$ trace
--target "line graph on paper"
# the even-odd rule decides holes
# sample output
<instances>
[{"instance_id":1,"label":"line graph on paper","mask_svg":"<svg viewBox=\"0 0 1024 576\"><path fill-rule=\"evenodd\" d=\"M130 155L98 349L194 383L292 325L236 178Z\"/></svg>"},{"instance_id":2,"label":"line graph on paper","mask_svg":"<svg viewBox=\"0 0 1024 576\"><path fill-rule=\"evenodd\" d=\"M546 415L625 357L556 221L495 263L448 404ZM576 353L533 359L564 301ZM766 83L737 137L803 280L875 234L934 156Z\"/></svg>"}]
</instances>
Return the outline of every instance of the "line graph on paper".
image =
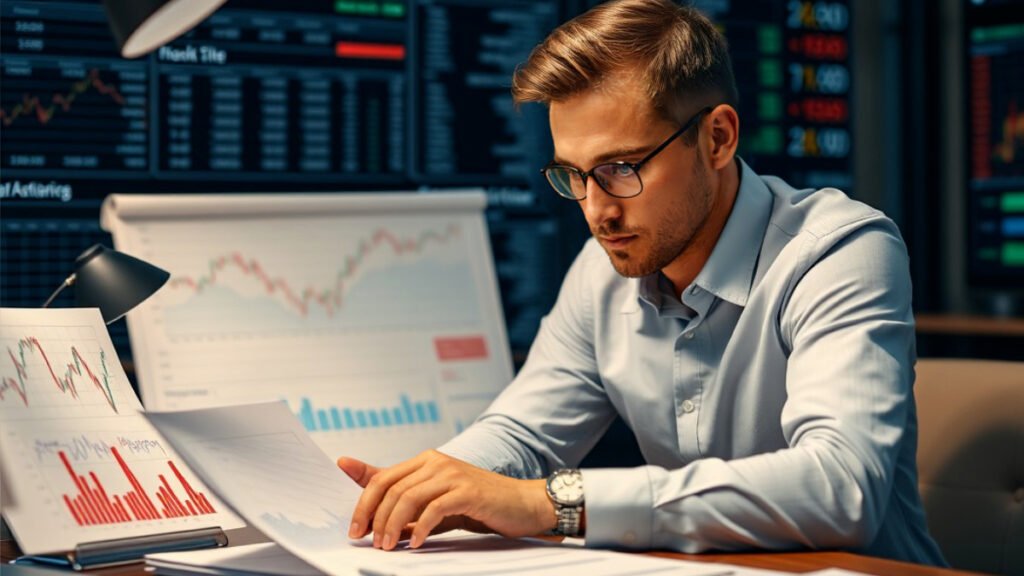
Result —
<instances>
[{"instance_id":1,"label":"line graph on paper","mask_svg":"<svg viewBox=\"0 0 1024 576\"><path fill-rule=\"evenodd\" d=\"M6 418L17 418L28 413L63 407L74 406L77 413L90 416L115 414L121 411L120 399L115 392L110 364L118 360L109 358L92 328L88 326L16 327L18 326L0 326L0 408Z\"/></svg>"},{"instance_id":2,"label":"line graph on paper","mask_svg":"<svg viewBox=\"0 0 1024 576\"><path fill-rule=\"evenodd\" d=\"M164 249L150 257L172 272L172 278L158 300L167 337L274 334L331 330L353 330L420 327L476 323L478 311L472 273L466 255L465 235L458 223L443 221L415 228L399 223L391 226L354 224L341 230L306 223L296 238L278 229L267 239L266 226L256 222L233 227L234 237L192 246L178 240L173 253ZM154 238L152 243L167 245Z\"/></svg>"}]
</instances>

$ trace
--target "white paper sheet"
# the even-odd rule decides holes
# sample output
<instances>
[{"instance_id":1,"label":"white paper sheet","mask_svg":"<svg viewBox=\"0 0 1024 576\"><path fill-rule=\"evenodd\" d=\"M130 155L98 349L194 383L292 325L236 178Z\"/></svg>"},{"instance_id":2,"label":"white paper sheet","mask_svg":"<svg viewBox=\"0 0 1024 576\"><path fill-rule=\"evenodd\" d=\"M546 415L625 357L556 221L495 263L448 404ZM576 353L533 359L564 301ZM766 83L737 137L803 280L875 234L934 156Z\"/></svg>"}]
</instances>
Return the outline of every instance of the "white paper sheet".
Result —
<instances>
[{"instance_id":1,"label":"white paper sheet","mask_svg":"<svg viewBox=\"0 0 1024 576\"><path fill-rule=\"evenodd\" d=\"M312 440L284 403L276 402L178 412L147 413L147 418L180 452L182 456L232 508L268 537L290 552L328 574L351 574L350 566L342 554L354 544L346 537L350 516L361 491Z\"/></svg>"},{"instance_id":2,"label":"white paper sheet","mask_svg":"<svg viewBox=\"0 0 1024 576\"><path fill-rule=\"evenodd\" d=\"M427 540L421 548L385 552L375 549L353 549L350 556L365 576L467 576L499 573L503 576L564 576L568 574L585 574L589 576L631 576L635 575L712 576L731 574L733 570L730 566L667 559L643 555L561 546L534 540L511 540L496 536L470 535L456 538Z\"/></svg>"},{"instance_id":3,"label":"white paper sheet","mask_svg":"<svg viewBox=\"0 0 1024 576\"><path fill-rule=\"evenodd\" d=\"M322 572L311 566L275 543L267 543L197 551L153 554L146 557L146 566L155 568L158 574L177 573L199 573L223 575L245 574L255 576L322 576ZM358 574L357 570L353 569L351 574Z\"/></svg>"},{"instance_id":4,"label":"white paper sheet","mask_svg":"<svg viewBox=\"0 0 1024 576\"><path fill-rule=\"evenodd\" d=\"M645 574L672 576L775 576L780 572L748 570L735 566L672 560L641 555L563 547L530 540L515 541L491 536L463 535L430 539L420 550L400 549L390 552L364 548L352 548L343 554L350 565L348 573L364 576L462 576L495 573L498 568L503 576L559 576L584 572L589 576L627 576ZM244 547L148 555L146 565L156 569L157 574L205 574L215 576L233 576L243 574L259 576L314 576L322 573L275 544L259 544Z\"/></svg>"}]
</instances>

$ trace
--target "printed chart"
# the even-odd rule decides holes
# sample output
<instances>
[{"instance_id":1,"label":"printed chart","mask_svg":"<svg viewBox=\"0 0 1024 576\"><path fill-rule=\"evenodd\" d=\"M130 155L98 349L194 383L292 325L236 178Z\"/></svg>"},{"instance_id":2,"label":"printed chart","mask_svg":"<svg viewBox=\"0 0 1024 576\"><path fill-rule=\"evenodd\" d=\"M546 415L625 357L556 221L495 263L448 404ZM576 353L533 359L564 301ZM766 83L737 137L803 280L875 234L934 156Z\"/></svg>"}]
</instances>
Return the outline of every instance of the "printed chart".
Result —
<instances>
[{"instance_id":1,"label":"printed chart","mask_svg":"<svg viewBox=\"0 0 1024 576\"><path fill-rule=\"evenodd\" d=\"M474 419L511 379L511 365L483 215L484 198L477 194L428 194L265 195L115 197L105 205L104 223L113 233L117 247L171 271L169 284L128 316L143 401L149 409L176 410L282 400L328 456L350 455L386 466L443 443Z\"/></svg>"},{"instance_id":2,"label":"printed chart","mask_svg":"<svg viewBox=\"0 0 1024 576\"><path fill-rule=\"evenodd\" d=\"M0 401L5 413L15 417L29 409L35 414L50 408L60 411L64 407L75 406L76 410L100 415L119 412L118 401L111 388L111 376L106 351L101 348L92 330L77 328L40 329L37 334L5 328L0 335L3 356L0 360L3 375L0 381Z\"/></svg>"},{"instance_id":3,"label":"printed chart","mask_svg":"<svg viewBox=\"0 0 1024 576\"><path fill-rule=\"evenodd\" d=\"M223 330L223 335L259 335L330 330L356 330L389 327L431 326L476 323L479 310L474 301L473 278L465 258L465 247L459 225L451 224L405 233L382 227L366 229L364 233L325 240L325 245L339 246L339 253L320 252L281 259L278 243L300 245L308 241L307 230L299 230L299 238L291 239L277 232L260 251L250 245L249 250L229 250L209 256L209 245L196 246L199 250L183 250L164 259L168 269L179 271L168 283L164 319L169 337L210 336L213 327ZM246 235L257 236L259 224L255 223ZM309 222L313 226L327 226L328 222Z\"/></svg>"},{"instance_id":4,"label":"printed chart","mask_svg":"<svg viewBox=\"0 0 1024 576\"><path fill-rule=\"evenodd\" d=\"M3 309L0 332L0 455L5 474L4 513L24 552L32 554L66 551L80 543L214 526L233 528L242 524L217 501L139 414L141 407L123 372L97 309Z\"/></svg>"}]
</instances>

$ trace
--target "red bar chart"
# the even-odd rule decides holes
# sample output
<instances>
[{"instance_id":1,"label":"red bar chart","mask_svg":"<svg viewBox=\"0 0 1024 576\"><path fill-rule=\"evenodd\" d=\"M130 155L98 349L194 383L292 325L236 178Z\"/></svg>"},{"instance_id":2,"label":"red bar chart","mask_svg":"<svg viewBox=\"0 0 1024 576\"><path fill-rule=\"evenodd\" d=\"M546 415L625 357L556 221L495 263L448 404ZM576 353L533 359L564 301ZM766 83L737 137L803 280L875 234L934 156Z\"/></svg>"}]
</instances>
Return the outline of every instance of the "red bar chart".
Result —
<instances>
[{"instance_id":1,"label":"red bar chart","mask_svg":"<svg viewBox=\"0 0 1024 576\"><path fill-rule=\"evenodd\" d=\"M179 496L164 474L158 474L159 486L152 497L143 486L134 472L115 447L111 447L110 451L132 489L121 494L109 493L94 471L81 473L75 469L65 452L61 451L58 455L65 469L78 489L75 495L63 494L63 500L78 526L86 526L198 516L217 513L203 493L196 491L184 477L172 461L166 462L175 482L179 485L179 492L184 491L184 500Z\"/></svg>"}]
</instances>

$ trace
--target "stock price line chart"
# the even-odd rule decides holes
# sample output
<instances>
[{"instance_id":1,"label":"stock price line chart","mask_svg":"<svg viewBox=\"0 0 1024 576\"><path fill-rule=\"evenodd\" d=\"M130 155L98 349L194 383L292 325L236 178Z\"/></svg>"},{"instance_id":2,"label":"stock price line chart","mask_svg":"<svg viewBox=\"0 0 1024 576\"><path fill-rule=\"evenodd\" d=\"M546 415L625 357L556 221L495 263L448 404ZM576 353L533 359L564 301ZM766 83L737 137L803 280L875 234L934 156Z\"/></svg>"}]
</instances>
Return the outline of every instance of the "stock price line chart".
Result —
<instances>
[{"instance_id":1,"label":"stock price line chart","mask_svg":"<svg viewBox=\"0 0 1024 576\"><path fill-rule=\"evenodd\" d=\"M4 514L22 549L27 554L53 553L71 549L79 543L214 526L237 527L240 523L217 499L207 495L207 490L139 414L141 407L123 372L97 309L3 309L0 337L4 361L0 361L0 456L5 471Z\"/></svg>"},{"instance_id":2,"label":"stock price line chart","mask_svg":"<svg viewBox=\"0 0 1024 576\"><path fill-rule=\"evenodd\" d=\"M0 157L0 167L15 174L26 175L37 173L52 176L74 171L95 177L144 173L148 167L148 85L144 68L137 62L59 61L46 58L8 57L2 63L3 96L0 105L3 151Z\"/></svg>"},{"instance_id":3,"label":"stock price line chart","mask_svg":"<svg viewBox=\"0 0 1024 576\"><path fill-rule=\"evenodd\" d=\"M70 359L62 370L59 364L56 371L39 339L34 336L18 338L16 345L12 341L7 347L7 354L13 366L15 377L4 376L0 385L0 402L5 401L12 393L17 395L27 407L29 403L28 386L29 377L28 360L25 353L30 352L40 357L56 389L62 393L78 399L79 393L76 381L89 380L104 397L113 411L119 411L110 388L110 374L107 366L105 350L99 349L98 354L100 370L97 376L75 346L71 344L69 355Z\"/></svg>"},{"instance_id":4,"label":"stock price line chart","mask_svg":"<svg viewBox=\"0 0 1024 576\"><path fill-rule=\"evenodd\" d=\"M141 393L148 408L182 410L282 400L324 452L370 458L388 465L440 444L473 420L511 379L511 362L483 214L483 195L454 193L427 194L259 195L116 197L106 206L104 220L119 247L171 272L172 278L164 288L128 316Z\"/></svg>"},{"instance_id":5,"label":"stock price line chart","mask_svg":"<svg viewBox=\"0 0 1024 576\"><path fill-rule=\"evenodd\" d=\"M338 239L325 240L340 248L335 256L316 254L275 259L275 247L267 247L257 256L238 250L206 257L207 249L203 245L200 255L181 254L177 270L196 270L174 275L168 285L165 321L171 334L184 337L197 329L209 336L209 320L219 318L217 324L225 330L275 333L329 329L350 330L374 326L473 322L477 308L473 302L475 295L465 287L472 285L471 271L465 263L460 228L453 223L410 233L385 228L367 229L364 234ZM417 300L432 302L431 308L414 305L402 294L410 289L406 278L416 278ZM385 311L374 306L383 297L392 303ZM311 271L322 271L315 279L303 280ZM251 303L240 316L239 301Z\"/></svg>"}]
</instances>

